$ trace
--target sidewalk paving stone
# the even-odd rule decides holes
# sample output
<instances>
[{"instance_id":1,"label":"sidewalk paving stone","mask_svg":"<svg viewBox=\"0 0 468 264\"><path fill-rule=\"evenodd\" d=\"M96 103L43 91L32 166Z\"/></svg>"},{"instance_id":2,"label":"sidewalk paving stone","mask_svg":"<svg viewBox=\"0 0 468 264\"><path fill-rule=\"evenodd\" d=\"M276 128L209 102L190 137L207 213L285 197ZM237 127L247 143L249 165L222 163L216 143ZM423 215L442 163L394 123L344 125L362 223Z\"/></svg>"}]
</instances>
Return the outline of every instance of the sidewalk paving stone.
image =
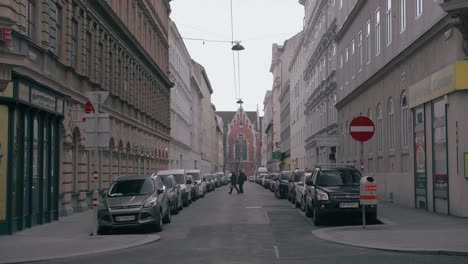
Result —
<instances>
[{"instance_id":1,"label":"sidewalk paving stone","mask_svg":"<svg viewBox=\"0 0 468 264\"><path fill-rule=\"evenodd\" d=\"M316 229L312 233L318 237L336 243L368 248L394 251L420 253L454 255L468 255L468 219L458 217L442 215L417 209L406 208L391 204L385 203L379 205L379 219L385 224L368 226L364 229L360 226L350 226Z\"/></svg>"},{"instance_id":2,"label":"sidewalk paving stone","mask_svg":"<svg viewBox=\"0 0 468 264\"><path fill-rule=\"evenodd\" d=\"M0 236L0 264L37 261L101 253L134 247L157 241L161 238L154 234L133 234L98 236L89 236L92 231L92 215L93 211L91 210L81 213L77 213L71 216L61 218L57 221L47 224L37 226L14 234L10 236Z\"/></svg>"}]
</instances>

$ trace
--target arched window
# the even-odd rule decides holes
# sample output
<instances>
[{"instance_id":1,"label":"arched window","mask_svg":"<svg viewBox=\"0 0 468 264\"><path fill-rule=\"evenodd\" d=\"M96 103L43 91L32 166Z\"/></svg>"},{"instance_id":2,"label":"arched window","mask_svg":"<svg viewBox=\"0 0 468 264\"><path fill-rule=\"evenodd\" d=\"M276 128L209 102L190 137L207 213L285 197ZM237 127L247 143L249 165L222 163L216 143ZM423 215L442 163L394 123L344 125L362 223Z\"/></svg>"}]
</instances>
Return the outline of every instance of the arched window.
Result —
<instances>
[{"instance_id":1,"label":"arched window","mask_svg":"<svg viewBox=\"0 0 468 264\"><path fill-rule=\"evenodd\" d=\"M401 97L401 112L402 118L401 116L402 128L402 146L407 149L408 145L409 130L408 125L408 104L406 95L403 92L403 94Z\"/></svg>"},{"instance_id":2,"label":"arched window","mask_svg":"<svg viewBox=\"0 0 468 264\"><path fill-rule=\"evenodd\" d=\"M382 108L380 104L377 107L377 151L380 152L383 150L383 125Z\"/></svg>"},{"instance_id":3,"label":"arched window","mask_svg":"<svg viewBox=\"0 0 468 264\"><path fill-rule=\"evenodd\" d=\"M388 119L389 139L389 148L390 150L394 150L395 148L395 120L393 99L391 98L390 97L388 104Z\"/></svg>"},{"instance_id":4,"label":"arched window","mask_svg":"<svg viewBox=\"0 0 468 264\"><path fill-rule=\"evenodd\" d=\"M243 135L239 135L237 140L235 142L235 159L238 161L244 160L248 160L248 147L247 142Z\"/></svg>"}]
</instances>

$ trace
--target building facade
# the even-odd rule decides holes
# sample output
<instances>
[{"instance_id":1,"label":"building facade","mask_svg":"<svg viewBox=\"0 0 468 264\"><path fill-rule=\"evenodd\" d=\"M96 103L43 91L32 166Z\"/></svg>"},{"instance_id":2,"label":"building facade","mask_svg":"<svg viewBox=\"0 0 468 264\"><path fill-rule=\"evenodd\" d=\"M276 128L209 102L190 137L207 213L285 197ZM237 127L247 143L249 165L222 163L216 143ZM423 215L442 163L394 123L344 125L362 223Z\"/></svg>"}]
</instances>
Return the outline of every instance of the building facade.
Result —
<instances>
[{"instance_id":1,"label":"building facade","mask_svg":"<svg viewBox=\"0 0 468 264\"><path fill-rule=\"evenodd\" d=\"M106 189L114 178L120 175L133 175L152 172L168 167L168 151L170 136L170 95L168 33L170 7L168 1L76 1L72 0L46 1L9 1L0 5L0 27L11 28L11 40L0 40L0 114L2 122L0 136L0 234L10 234L19 230L55 220L61 215L67 215L90 208L92 187L91 175L93 166L99 173L99 189ZM85 103L90 99L85 96L87 91L107 91L110 95L98 111L108 113L110 117L110 132L108 145L98 152L98 157L92 159L87 146L85 127Z\"/></svg>"},{"instance_id":2,"label":"building facade","mask_svg":"<svg viewBox=\"0 0 468 264\"><path fill-rule=\"evenodd\" d=\"M225 164L226 172L243 170L246 174L248 176L254 175L256 169L261 165L261 161L259 158L261 151L261 137L259 120L258 116L258 112L252 111L244 111L241 104L237 112L229 112L221 111L216 114L223 119L224 125L226 159Z\"/></svg>"},{"instance_id":3,"label":"building facade","mask_svg":"<svg viewBox=\"0 0 468 264\"><path fill-rule=\"evenodd\" d=\"M171 139L169 151L169 168L174 169L191 169L195 166L192 154L193 148L193 139L195 126L193 124L193 116L194 114L192 106L195 102L192 102L193 95L191 83L190 79L191 75L191 58L188 52L181 36L174 22L170 20L169 29L169 49L170 75L171 81L175 84L171 91Z\"/></svg>"},{"instance_id":4,"label":"building facade","mask_svg":"<svg viewBox=\"0 0 468 264\"><path fill-rule=\"evenodd\" d=\"M290 74L290 135L291 152L290 156L291 158L292 168L305 168L305 149L304 140L305 120L304 107L306 99L305 98L305 87L303 77L304 58L303 37L303 33L301 33L295 48L294 47L294 52L288 67Z\"/></svg>"},{"instance_id":5,"label":"building facade","mask_svg":"<svg viewBox=\"0 0 468 264\"><path fill-rule=\"evenodd\" d=\"M271 173L275 170L275 166L277 161L273 159L273 150L274 146L273 139L273 94L271 90L266 92L263 103L264 107L263 109L264 113L262 129L263 144L265 152L265 155L262 155L262 159L264 159L262 166L266 166Z\"/></svg>"},{"instance_id":6,"label":"building facade","mask_svg":"<svg viewBox=\"0 0 468 264\"><path fill-rule=\"evenodd\" d=\"M305 7L305 12L304 39L303 43L305 52L305 61L303 77L305 83L306 89L305 115L306 115L305 143L306 153L306 167L311 167L317 164L332 163L336 162L336 155L338 144L337 113L335 106L337 98L336 91L336 45L334 39L339 26L336 15L336 10L342 9L342 5L352 1L329 1L323 0L317 1L305 0L301 2Z\"/></svg>"},{"instance_id":7,"label":"building facade","mask_svg":"<svg viewBox=\"0 0 468 264\"><path fill-rule=\"evenodd\" d=\"M464 217L468 216L468 206L464 201L468 192L468 185L466 171L467 141L465 135L468 128L465 116L468 84L467 44L466 15L468 3L459 1L389 1L356 1L354 9L337 35L339 57L345 57L337 70L339 127L342 147L339 156L341 161L354 161L358 156L359 146L349 136L347 128L354 117L361 115L367 116L374 121L376 129L374 138L364 144L364 158L365 170L376 177L379 184L379 199L445 214L450 214Z\"/></svg>"}]
</instances>

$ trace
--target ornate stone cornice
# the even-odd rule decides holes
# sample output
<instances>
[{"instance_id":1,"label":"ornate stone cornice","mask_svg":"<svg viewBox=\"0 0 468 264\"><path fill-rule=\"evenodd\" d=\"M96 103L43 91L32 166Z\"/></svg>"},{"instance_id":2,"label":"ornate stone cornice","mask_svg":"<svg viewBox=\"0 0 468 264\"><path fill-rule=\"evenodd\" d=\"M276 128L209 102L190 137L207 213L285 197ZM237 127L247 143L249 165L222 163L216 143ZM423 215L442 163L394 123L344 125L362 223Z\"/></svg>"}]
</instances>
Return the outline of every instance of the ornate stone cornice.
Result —
<instances>
[{"instance_id":1,"label":"ornate stone cornice","mask_svg":"<svg viewBox=\"0 0 468 264\"><path fill-rule=\"evenodd\" d=\"M461 33L463 38L462 43L463 50L465 54L465 59L468 60L468 1L462 0L444 0L444 3L439 4L443 10L449 14L450 18L449 23L453 26L457 28Z\"/></svg>"},{"instance_id":2,"label":"ornate stone cornice","mask_svg":"<svg viewBox=\"0 0 468 264\"><path fill-rule=\"evenodd\" d=\"M314 91L308 99L305 105L306 106L305 111L304 111L306 115L310 114L310 113L314 107L322 101L324 97L328 96L333 90L337 86L335 77L336 75L336 70L333 70L326 79L321 82L321 83Z\"/></svg>"}]
</instances>

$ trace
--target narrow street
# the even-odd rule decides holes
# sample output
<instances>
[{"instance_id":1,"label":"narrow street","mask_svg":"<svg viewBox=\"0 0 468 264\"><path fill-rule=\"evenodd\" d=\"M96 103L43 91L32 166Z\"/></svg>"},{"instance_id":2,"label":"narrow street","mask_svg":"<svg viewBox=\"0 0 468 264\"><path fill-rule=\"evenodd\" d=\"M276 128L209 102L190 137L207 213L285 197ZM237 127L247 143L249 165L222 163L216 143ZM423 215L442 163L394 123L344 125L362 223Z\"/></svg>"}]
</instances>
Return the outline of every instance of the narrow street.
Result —
<instances>
[{"instance_id":1,"label":"narrow street","mask_svg":"<svg viewBox=\"0 0 468 264\"><path fill-rule=\"evenodd\" d=\"M468 263L468 258L459 256L422 255L374 250L340 245L324 241L316 237L311 232L317 228L298 210L286 200L277 200L271 192L254 183L248 182L245 187L245 194L228 194L228 187L222 187L200 199L187 208L179 215L173 217L171 224L165 226L163 232L159 233L161 237L160 241L131 249L102 254L48 261L39 263L148 263L269 263L377 263L381 264L394 263Z\"/></svg>"}]
</instances>

